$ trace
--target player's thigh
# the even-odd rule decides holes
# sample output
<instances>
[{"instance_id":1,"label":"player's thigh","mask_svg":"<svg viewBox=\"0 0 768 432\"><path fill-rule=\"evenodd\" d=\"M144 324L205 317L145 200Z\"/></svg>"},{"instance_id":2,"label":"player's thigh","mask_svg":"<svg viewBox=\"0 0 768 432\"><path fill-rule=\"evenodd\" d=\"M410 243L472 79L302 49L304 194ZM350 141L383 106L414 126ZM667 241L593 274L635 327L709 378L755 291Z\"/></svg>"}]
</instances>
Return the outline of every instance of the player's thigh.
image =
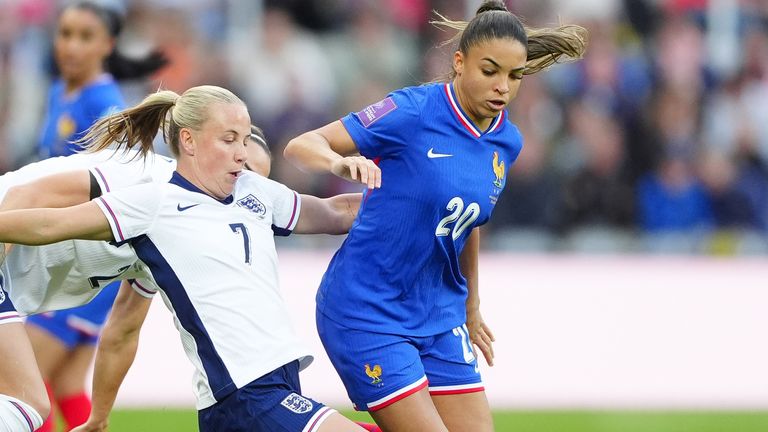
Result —
<instances>
[{"instance_id":1,"label":"player's thigh","mask_svg":"<svg viewBox=\"0 0 768 432\"><path fill-rule=\"evenodd\" d=\"M46 417L50 408L47 393L37 364L36 359L23 324L19 322L0 323L0 359L2 359L2 366L0 370L0 393L22 400L32 406L41 416Z\"/></svg>"},{"instance_id":2,"label":"player's thigh","mask_svg":"<svg viewBox=\"0 0 768 432\"><path fill-rule=\"evenodd\" d=\"M43 379L47 380L54 375L58 368L68 356L69 350L75 345L77 338L77 332L67 327L64 320L54 316L40 315L37 315L28 317L25 327L35 355Z\"/></svg>"},{"instance_id":3,"label":"player's thigh","mask_svg":"<svg viewBox=\"0 0 768 432\"><path fill-rule=\"evenodd\" d=\"M392 404L380 409L369 412L379 427L388 432L444 432L449 430L444 424L426 388L422 389Z\"/></svg>"},{"instance_id":4,"label":"player's thigh","mask_svg":"<svg viewBox=\"0 0 768 432\"><path fill-rule=\"evenodd\" d=\"M478 361L471 349L466 326L460 326L434 337L431 344L425 345L422 350L422 360L429 382L429 391L441 417L451 431L476 431L492 430L492 420L489 406L484 393L484 386L479 370Z\"/></svg>"},{"instance_id":5,"label":"player's thigh","mask_svg":"<svg viewBox=\"0 0 768 432\"><path fill-rule=\"evenodd\" d=\"M68 396L81 394L85 389L86 376L91 367L96 350L96 346L92 344L80 344L70 351L69 355L62 363L51 378L50 383L57 398L64 398Z\"/></svg>"},{"instance_id":6,"label":"player's thigh","mask_svg":"<svg viewBox=\"0 0 768 432\"><path fill-rule=\"evenodd\" d=\"M444 395L432 395L432 400L443 422L451 432L491 432L494 430L492 417L488 401L484 391L471 393Z\"/></svg>"},{"instance_id":7,"label":"player's thigh","mask_svg":"<svg viewBox=\"0 0 768 432\"><path fill-rule=\"evenodd\" d=\"M363 432L366 430L337 412L332 412L315 430L318 432Z\"/></svg>"},{"instance_id":8,"label":"player's thigh","mask_svg":"<svg viewBox=\"0 0 768 432\"><path fill-rule=\"evenodd\" d=\"M318 333L331 362L339 375L356 409L363 411L374 411L385 407L426 387L427 381L416 344L412 339L398 335L382 334L345 327L318 312L317 319Z\"/></svg>"}]
</instances>

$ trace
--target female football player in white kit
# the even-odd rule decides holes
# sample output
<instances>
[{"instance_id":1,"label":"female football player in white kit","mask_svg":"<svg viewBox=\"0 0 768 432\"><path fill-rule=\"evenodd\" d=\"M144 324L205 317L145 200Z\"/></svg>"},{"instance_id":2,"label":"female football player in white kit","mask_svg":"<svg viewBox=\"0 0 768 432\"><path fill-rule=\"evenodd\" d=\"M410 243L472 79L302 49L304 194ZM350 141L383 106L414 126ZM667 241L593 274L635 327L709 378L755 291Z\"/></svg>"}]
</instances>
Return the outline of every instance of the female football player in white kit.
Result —
<instances>
[{"instance_id":1,"label":"female football player in white kit","mask_svg":"<svg viewBox=\"0 0 768 432\"><path fill-rule=\"evenodd\" d=\"M0 377L0 431L28 431L39 427L47 416L50 407L45 389L29 340L22 324L20 316L73 307L87 303L109 282L123 278L147 278L134 252L128 247L117 247L101 242L74 240L38 247L17 246L3 265L2 288L0 292L0 356L4 361ZM150 181L168 181L175 165L175 161L151 154L145 161L135 158L135 153L103 151L48 159L0 176L0 199L5 198L0 209L39 207L58 207L86 201L89 197L89 174L87 169L98 165L117 167L130 174L117 182L140 183ZM152 280L136 281L149 288L153 286ZM46 181L39 183L35 180L47 177Z\"/></svg>"},{"instance_id":2,"label":"female football player in white kit","mask_svg":"<svg viewBox=\"0 0 768 432\"><path fill-rule=\"evenodd\" d=\"M116 190L85 204L65 208L8 211L0 215L0 241L36 245L75 238L129 243L156 280L166 304L173 311L187 354L196 369L200 431L256 430L275 431L349 431L362 429L329 408L301 395L297 372L312 360L285 318L287 313L278 289L276 257L273 233L345 233L356 216L359 195L324 200L299 194L271 180L243 171L250 132L250 119L245 105L231 91L211 86L192 88L180 96L164 90L148 97L136 107L99 121L87 136L96 151L117 142L128 148L140 143L146 152L159 128L178 158L177 170L168 183L142 185ZM104 357L100 347L94 386L94 409L88 423L77 430L103 430L117 390L127 368L122 368L122 357Z\"/></svg>"},{"instance_id":3,"label":"female football player in white kit","mask_svg":"<svg viewBox=\"0 0 768 432\"><path fill-rule=\"evenodd\" d=\"M132 288L141 296L152 299L154 282L147 277L133 250L127 245L117 247L105 242L74 240L42 246L17 246L3 266L2 290L0 294L0 357L5 361L0 378L0 432L36 429L47 415L49 407L43 383L27 335L22 326L20 316L82 305L88 302L113 280L131 278L131 283L123 282L124 290ZM82 203L104 191L152 181L167 182L176 166L176 160L151 153L142 158L135 152L105 150L53 158L31 164L0 176L0 210L40 207L58 207ZM270 171L271 156L260 128L252 126L251 144L248 148L248 169L267 177ZM124 306L132 309L142 302L136 296L123 295Z\"/></svg>"}]
</instances>

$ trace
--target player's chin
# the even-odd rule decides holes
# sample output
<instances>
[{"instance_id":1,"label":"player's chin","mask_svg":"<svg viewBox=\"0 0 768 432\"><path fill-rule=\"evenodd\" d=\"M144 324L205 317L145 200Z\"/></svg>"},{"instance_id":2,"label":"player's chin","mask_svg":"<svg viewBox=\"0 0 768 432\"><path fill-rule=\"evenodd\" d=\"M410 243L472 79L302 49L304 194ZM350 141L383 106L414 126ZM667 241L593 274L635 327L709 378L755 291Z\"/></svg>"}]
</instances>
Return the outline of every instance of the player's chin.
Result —
<instances>
[{"instance_id":1,"label":"player's chin","mask_svg":"<svg viewBox=\"0 0 768 432\"><path fill-rule=\"evenodd\" d=\"M222 196L226 197L232 194L234 190L236 180L236 177L233 181L231 178L227 178L223 183L219 185L219 189Z\"/></svg>"}]
</instances>

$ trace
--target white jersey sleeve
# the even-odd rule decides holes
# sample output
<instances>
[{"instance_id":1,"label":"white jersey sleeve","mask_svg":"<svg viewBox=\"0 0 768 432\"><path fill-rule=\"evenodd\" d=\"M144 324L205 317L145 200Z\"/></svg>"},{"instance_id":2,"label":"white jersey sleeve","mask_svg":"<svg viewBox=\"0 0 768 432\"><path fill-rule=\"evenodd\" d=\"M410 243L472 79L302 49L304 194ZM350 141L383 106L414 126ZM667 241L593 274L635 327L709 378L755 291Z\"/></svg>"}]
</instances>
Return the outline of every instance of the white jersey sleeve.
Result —
<instances>
[{"instance_id":1,"label":"white jersey sleeve","mask_svg":"<svg viewBox=\"0 0 768 432\"><path fill-rule=\"evenodd\" d=\"M301 198L299 194L282 184L266 178L254 174L249 176L254 178L254 179L270 198L272 203L272 219L273 231L276 235L287 236L291 234L298 221L301 208Z\"/></svg>"},{"instance_id":2,"label":"white jersey sleeve","mask_svg":"<svg viewBox=\"0 0 768 432\"><path fill-rule=\"evenodd\" d=\"M141 260L137 260L131 267L131 269L123 275L135 292L146 298L152 298L158 291L160 289L153 277L148 267Z\"/></svg>"},{"instance_id":3,"label":"white jersey sleeve","mask_svg":"<svg viewBox=\"0 0 768 432\"><path fill-rule=\"evenodd\" d=\"M128 279L128 281L135 292L142 296L146 298L151 298L157 293L159 288L155 285L154 280L150 278L143 278L139 279Z\"/></svg>"},{"instance_id":4,"label":"white jersey sleeve","mask_svg":"<svg viewBox=\"0 0 768 432\"><path fill-rule=\"evenodd\" d=\"M164 197L164 193L159 193L155 184L149 183L129 187L111 192L94 199L108 220L115 240L120 242L137 237L148 232L154 222L161 204Z\"/></svg>"},{"instance_id":5,"label":"white jersey sleeve","mask_svg":"<svg viewBox=\"0 0 768 432\"><path fill-rule=\"evenodd\" d=\"M154 182L167 182L176 168L176 160L149 152L145 159L135 153L131 153L119 154L91 168L90 171L101 188L102 193L108 193L115 190L139 184Z\"/></svg>"}]
</instances>

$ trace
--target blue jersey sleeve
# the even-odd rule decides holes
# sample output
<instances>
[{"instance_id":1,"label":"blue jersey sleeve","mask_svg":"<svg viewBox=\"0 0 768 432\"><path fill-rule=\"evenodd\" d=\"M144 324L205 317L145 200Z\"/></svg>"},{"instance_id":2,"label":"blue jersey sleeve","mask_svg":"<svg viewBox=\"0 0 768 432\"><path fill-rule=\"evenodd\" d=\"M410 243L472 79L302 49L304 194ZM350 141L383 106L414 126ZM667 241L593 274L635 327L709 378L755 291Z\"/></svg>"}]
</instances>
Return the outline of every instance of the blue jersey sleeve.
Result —
<instances>
[{"instance_id":1,"label":"blue jersey sleeve","mask_svg":"<svg viewBox=\"0 0 768 432\"><path fill-rule=\"evenodd\" d=\"M416 134L420 127L421 114L426 94L422 87L413 87L399 90L392 93L386 98L358 112L349 114L341 120L361 154L368 158L385 157L399 153L408 143L409 138Z\"/></svg>"}]
</instances>

